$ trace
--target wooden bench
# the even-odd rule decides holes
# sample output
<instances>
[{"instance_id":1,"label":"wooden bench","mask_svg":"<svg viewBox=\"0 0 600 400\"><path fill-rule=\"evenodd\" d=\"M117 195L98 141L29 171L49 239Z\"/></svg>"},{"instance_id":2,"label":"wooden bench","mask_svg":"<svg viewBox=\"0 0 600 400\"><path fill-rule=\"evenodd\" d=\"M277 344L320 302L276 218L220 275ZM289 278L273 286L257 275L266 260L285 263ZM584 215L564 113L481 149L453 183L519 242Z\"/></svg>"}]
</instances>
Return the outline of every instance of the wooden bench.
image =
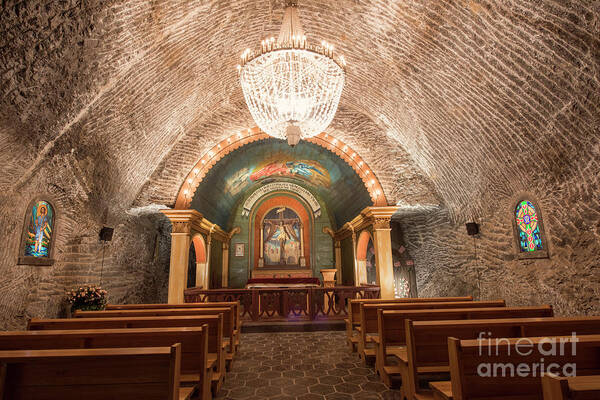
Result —
<instances>
[{"instance_id":1,"label":"wooden bench","mask_svg":"<svg viewBox=\"0 0 600 400\"><path fill-rule=\"evenodd\" d=\"M239 345L241 337L241 326L242 328L240 301L230 301L228 302L218 302L196 303L188 303L168 304L164 303L148 304L109 304L106 306L106 310L132 310L155 309L168 309L191 308L213 308L232 307L234 314L234 334L236 337L236 343L235 341L236 351Z\"/></svg>"},{"instance_id":2,"label":"wooden bench","mask_svg":"<svg viewBox=\"0 0 600 400\"><path fill-rule=\"evenodd\" d=\"M358 344L359 355L366 361L371 362L376 358L376 347L368 347L373 343L378 343L378 310L407 310L412 309L416 310L423 309L444 309L467 308L480 308L501 307L505 306L505 300L498 300L494 301L478 301L456 302L435 302L413 303L360 303L359 325L356 329L359 331Z\"/></svg>"},{"instance_id":3,"label":"wooden bench","mask_svg":"<svg viewBox=\"0 0 600 400\"><path fill-rule=\"evenodd\" d=\"M76 400L136 399L153 400L182 400L190 398L193 388L180 388L180 344L169 347L102 349L33 350L0 351L0 395L2 399L18 400L47 399Z\"/></svg>"},{"instance_id":4,"label":"wooden bench","mask_svg":"<svg viewBox=\"0 0 600 400\"><path fill-rule=\"evenodd\" d=\"M454 400L493 400L543 400L543 392L541 380L541 365L543 360L544 372L567 374L576 372L577 376L599 375L600 369L600 335L586 335L575 338L571 336L560 337L520 338L502 339L499 343L493 342L491 352L487 352L487 341L448 339L448 350L450 361L451 391ZM556 352L551 351L549 340L556 340Z\"/></svg>"},{"instance_id":5,"label":"wooden bench","mask_svg":"<svg viewBox=\"0 0 600 400\"><path fill-rule=\"evenodd\" d=\"M377 356L380 358L378 362L380 376L385 384L391 385L391 378L407 374L401 368L407 362L394 365L388 363L388 356L394 356L400 360L407 360L406 341L406 327L405 323L407 320L420 321L460 320L483 319L516 318L553 317L553 311L550 305L530 307L506 307L424 310L378 310L378 332L379 342L376 342L377 348ZM433 367L421 372L426 373L439 373L448 372L447 367ZM403 384L402 392L406 389Z\"/></svg>"},{"instance_id":6,"label":"wooden bench","mask_svg":"<svg viewBox=\"0 0 600 400\"><path fill-rule=\"evenodd\" d=\"M485 319L477 320L451 321L406 321L406 358L400 360L403 384L406 388L407 397L412 399L415 394L419 393L422 398L433 398L433 392L420 390L418 385L419 375L423 371L434 367L449 368L449 359L447 349L448 336L463 340L493 337L498 338L549 336L558 336L569 335L573 332L580 334L595 334L600 333L600 317L552 317L546 318Z\"/></svg>"},{"instance_id":7,"label":"wooden bench","mask_svg":"<svg viewBox=\"0 0 600 400\"><path fill-rule=\"evenodd\" d=\"M223 348L223 317L220 313L216 315L152 317L101 318L42 319L31 319L28 324L28 330L54 330L107 329L120 329L186 327L201 327L208 324L208 356L209 362L215 361L215 367L211 377L213 393L217 393L223 382L225 375L225 358Z\"/></svg>"},{"instance_id":8,"label":"wooden bench","mask_svg":"<svg viewBox=\"0 0 600 400\"><path fill-rule=\"evenodd\" d=\"M596 400L600 399L600 375L569 377L561 377L551 374L546 374L542 379L542 384L544 400Z\"/></svg>"},{"instance_id":9,"label":"wooden bench","mask_svg":"<svg viewBox=\"0 0 600 400\"><path fill-rule=\"evenodd\" d=\"M358 331L355 332L355 328L359 326L360 320L360 304L375 304L404 303L419 303L442 302L472 301L473 300L472 296L467 296L463 297L450 297L428 298L410 298L390 299L386 300L382 299L355 299L349 300L348 311L348 318L344 319L346 326L347 341L353 353L357 351L358 337Z\"/></svg>"},{"instance_id":10,"label":"wooden bench","mask_svg":"<svg viewBox=\"0 0 600 400\"><path fill-rule=\"evenodd\" d=\"M223 314L223 329L224 335L223 344L225 351L226 367L229 372L235 355L236 344L236 337L234 332L235 320L235 316L232 307L222 307L220 308L193 308L171 309L151 309L129 310L93 311L78 311L74 313L74 318L107 318L130 317L139 317L152 316L156 317L169 316L177 316L208 315Z\"/></svg>"},{"instance_id":11,"label":"wooden bench","mask_svg":"<svg viewBox=\"0 0 600 400\"><path fill-rule=\"evenodd\" d=\"M185 386L193 386L198 388L199 398L206 400L210 399L211 376L216 363L216 359L208 360L208 325L201 327L155 328L135 329L66 330L7 332L0 332L0 351L15 350L75 349L80 348L121 348L144 347L168 347L177 343L181 343L181 384Z\"/></svg>"}]
</instances>

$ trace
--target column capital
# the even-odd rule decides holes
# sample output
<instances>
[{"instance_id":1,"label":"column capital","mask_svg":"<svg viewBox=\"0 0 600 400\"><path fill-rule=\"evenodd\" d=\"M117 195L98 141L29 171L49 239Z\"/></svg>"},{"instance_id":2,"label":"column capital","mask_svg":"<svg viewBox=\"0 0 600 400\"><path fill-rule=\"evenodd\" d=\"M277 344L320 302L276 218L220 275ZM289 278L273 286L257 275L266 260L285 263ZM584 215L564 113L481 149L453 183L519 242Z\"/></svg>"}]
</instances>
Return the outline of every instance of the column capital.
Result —
<instances>
[{"instance_id":1,"label":"column capital","mask_svg":"<svg viewBox=\"0 0 600 400\"><path fill-rule=\"evenodd\" d=\"M202 219L202 214L195 210L173 210L169 209L167 210L159 210L164 214L165 214L171 223L178 222L185 222L192 223L198 221Z\"/></svg>"},{"instance_id":2,"label":"column capital","mask_svg":"<svg viewBox=\"0 0 600 400\"><path fill-rule=\"evenodd\" d=\"M391 228L390 224L391 220L390 218L380 217L378 217L373 219L373 229L376 230L390 230Z\"/></svg>"},{"instance_id":3,"label":"column capital","mask_svg":"<svg viewBox=\"0 0 600 400\"><path fill-rule=\"evenodd\" d=\"M372 225L375 230L391 229L390 223L393 215L399 208L396 206L387 206L383 207L368 207L363 210L361 214L365 220Z\"/></svg>"},{"instance_id":4,"label":"column capital","mask_svg":"<svg viewBox=\"0 0 600 400\"><path fill-rule=\"evenodd\" d=\"M229 249L229 242L223 242L222 244L222 248L224 251Z\"/></svg>"}]
</instances>

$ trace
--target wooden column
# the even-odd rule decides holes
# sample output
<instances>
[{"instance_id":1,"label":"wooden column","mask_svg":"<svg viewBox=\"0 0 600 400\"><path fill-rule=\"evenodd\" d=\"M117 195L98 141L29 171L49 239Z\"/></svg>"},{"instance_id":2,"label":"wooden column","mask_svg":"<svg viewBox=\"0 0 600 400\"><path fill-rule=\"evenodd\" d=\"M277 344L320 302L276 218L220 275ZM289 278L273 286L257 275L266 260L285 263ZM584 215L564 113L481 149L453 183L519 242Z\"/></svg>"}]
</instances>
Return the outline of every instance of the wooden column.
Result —
<instances>
[{"instance_id":1,"label":"wooden column","mask_svg":"<svg viewBox=\"0 0 600 400\"><path fill-rule=\"evenodd\" d=\"M342 260L341 243L339 240L335 240L335 267L337 271L336 277L336 281L339 286L343 283L342 278Z\"/></svg>"},{"instance_id":2,"label":"wooden column","mask_svg":"<svg viewBox=\"0 0 600 400\"><path fill-rule=\"evenodd\" d=\"M394 277L391 238L391 234L390 217L377 216L374 220L373 227L373 231L375 252L377 276L377 281L381 291L381 299L392 299L395 297L394 288Z\"/></svg>"},{"instance_id":3,"label":"wooden column","mask_svg":"<svg viewBox=\"0 0 600 400\"><path fill-rule=\"evenodd\" d=\"M227 242L222 244L223 253L222 260L222 285L223 289L228 287L229 275L229 243Z\"/></svg>"},{"instance_id":4,"label":"wooden column","mask_svg":"<svg viewBox=\"0 0 600 400\"><path fill-rule=\"evenodd\" d=\"M191 231L193 222L197 219L202 219L201 214L194 210L163 210L162 212L168 217L172 224L171 243L171 250L168 293L168 304L184 303L184 291L187 285L187 277L189 258L189 252L191 241Z\"/></svg>"}]
</instances>

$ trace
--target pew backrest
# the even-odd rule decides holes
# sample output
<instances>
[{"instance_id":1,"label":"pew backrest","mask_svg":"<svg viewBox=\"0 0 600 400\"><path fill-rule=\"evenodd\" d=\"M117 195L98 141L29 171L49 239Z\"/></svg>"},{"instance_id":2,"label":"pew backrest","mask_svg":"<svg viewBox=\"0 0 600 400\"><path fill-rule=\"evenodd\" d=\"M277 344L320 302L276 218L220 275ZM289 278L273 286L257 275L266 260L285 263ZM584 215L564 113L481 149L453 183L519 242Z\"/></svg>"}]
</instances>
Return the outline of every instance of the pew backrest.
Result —
<instances>
[{"instance_id":1,"label":"pew backrest","mask_svg":"<svg viewBox=\"0 0 600 400\"><path fill-rule=\"evenodd\" d=\"M457 400L484 399L520 399L543 400L541 377L544 373L558 373L565 375L575 373L579 376L597 375L600 370L600 335L584 335L576 337L570 336L556 337L517 338L494 340L461 340L454 338L448 338L448 351L450 359L450 372L453 398Z\"/></svg>"},{"instance_id":2,"label":"pew backrest","mask_svg":"<svg viewBox=\"0 0 600 400\"><path fill-rule=\"evenodd\" d=\"M201 327L206 324L208 327L208 352L217 354L219 361L222 357L223 323L222 315L190 316L148 317L92 318L50 319L31 319L28 324L28 330L62 330L91 329L121 329L183 327Z\"/></svg>"},{"instance_id":3,"label":"pew backrest","mask_svg":"<svg viewBox=\"0 0 600 400\"><path fill-rule=\"evenodd\" d=\"M478 301L456 302L436 302L412 303L360 304L360 317L359 324L361 328L361 334L365 335L378 332L378 310L410 310L433 309L451 309L476 308L505 307L505 300L495 300L493 301Z\"/></svg>"},{"instance_id":4,"label":"pew backrest","mask_svg":"<svg viewBox=\"0 0 600 400\"><path fill-rule=\"evenodd\" d=\"M229 351L233 351L233 347L235 344L234 334L235 316L231 307L222 307L220 308L194 308L172 309L152 309L130 310L94 311L77 311L73 316L79 319L84 318L103 318L156 317L183 316L212 315L223 314L223 327L224 337L229 338Z\"/></svg>"},{"instance_id":5,"label":"pew backrest","mask_svg":"<svg viewBox=\"0 0 600 400\"><path fill-rule=\"evenodd\" d=\"M465 296L463 297L451 297L415 298L383 299L353 299L349 301L349 308L348 319L351 324L358 324L360 321L360 304L386 304L409 303L428 303L451 302L473 301L473 296Z\"/></svg>"},{"instance_id":6,"label":"pew backrest","mask_svg":"<svg viewBox=\"0 0 600 400\"><path fill-rule=\"evenodd\" d=\"M133 310L156 309L169 309L192 308L211 308L234 307L234 314L235 328L238 329L241 327L241 314L240 301L229 301L227 302L217 302L195 303L186 303L168 304L164 303L144 304L109 304L105 307L107 311L122 310Z\"/></svg>"},{"instance_id":7,"label":"pew backrest","mask_svg":"<svg viewBox=\"0 0 600 400\"><path fill-rule=\"evenodd\" d=\"M493 337L494 338L510 338L544 336L567 336L575 332L579 334L600 334L600 317L549 317L547 318L516 318L436 321L418 321L406 320L405 325L408 364L410 380L413 387L417 387L418 375L417 371L419 367L434 366L449 366L449 358L447 349L449 336L463 340Z\"/></svg>"},{"instance_id":8,"label":"pew backrest","mask_svg":"<svg viewBox=\"0 0 600 400\"><path fill-rule=\"evenodd\" d=\"M141 398L149 400L179 400L180 358L180 345L175 345L170 347L146 348L45 350L32 350L0 351L0 364L2 371L0 383L0 391L3 400L58 399L65 400L85 399L90 400Z\"/></svg>"},{"instance_id":9,"label":"pew backrest","mask_svg":"<svg viewBox=\"0 0 600 400\"><path fill-rule=\"evenodd\" d=\"M25 331L10 331L0 332L0 351L15 350L77 349L92 348L122 348L145 347L169 347L177 343L181 343L181 372L187 374L198 373L203 374L207 367L208 341L208 325L205 324L201 327L148 328L120 329L61 330Z\"/></svg>"},{"instance_id":10,"label":"pew backrest","mask_svg":"<svg viewBox=\"0 0 600 400\"><path fill-rule=\"evenodd\" d=\"M472 308L454 309L412 310L378 310L378 332L383 349L387 346L402 346L406 345L406 320L419 321L465 320L478 319L519 318L553 317L553 308L549 305L541 306L511 307Z\"/></svg>"}]
</instances>

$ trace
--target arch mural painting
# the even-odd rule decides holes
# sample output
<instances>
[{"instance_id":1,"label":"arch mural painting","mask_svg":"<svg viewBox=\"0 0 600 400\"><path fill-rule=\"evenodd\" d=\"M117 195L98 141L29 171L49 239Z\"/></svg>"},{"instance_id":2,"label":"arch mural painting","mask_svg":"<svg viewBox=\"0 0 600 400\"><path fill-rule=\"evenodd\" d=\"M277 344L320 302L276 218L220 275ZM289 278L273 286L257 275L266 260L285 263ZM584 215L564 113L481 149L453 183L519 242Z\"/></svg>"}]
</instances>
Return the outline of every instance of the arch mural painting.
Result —
<instances>
[{"instance_id":1,"label":"arch mural painting","mask_svg":"<svg viewBox=\"0 0 600 400\"><path fill-rule=\"evenodd\" d=\"M226 181L226 190L234 195L246 189L249 185L269 178L282 177L299 180L310 184L314 186L329 187L331 183L331 178L328 170L317 161L307 160L296 160L287 155L283 155L274 156L264 160L257 165L244 168L240 170Z\"/></svg>"}]
</instances>

